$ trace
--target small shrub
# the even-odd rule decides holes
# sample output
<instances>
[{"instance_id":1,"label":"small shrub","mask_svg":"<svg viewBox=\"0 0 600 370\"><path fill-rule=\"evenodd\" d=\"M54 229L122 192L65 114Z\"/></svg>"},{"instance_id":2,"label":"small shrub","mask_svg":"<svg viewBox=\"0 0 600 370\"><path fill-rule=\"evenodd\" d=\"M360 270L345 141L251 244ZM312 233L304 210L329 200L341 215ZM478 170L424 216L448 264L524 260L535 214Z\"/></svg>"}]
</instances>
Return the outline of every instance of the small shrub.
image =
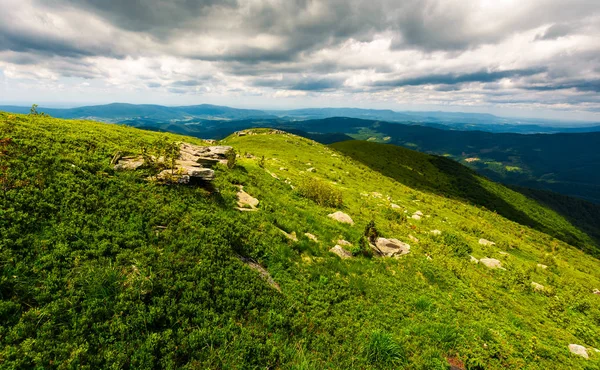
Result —
<instances>
[{"instance_id":1,"label":"small shrub","mask_svg":"<svg viewBox=\"0 0 600 370\"><path fill-rule=\"evenodd\" d=\"M455 234L451 233L444 233L443 236L445 244L451 247L453 254L458 257L466 257L472 253L472 248L465 239Z\"/></svg>"},{"instance_id":2,"label":"small shrub","mask_svg":"<svg viewBox=\"0 0 600 370\"><path fill-rule=\"evenodd\" d=\"M230 169L234 168L236 163L237 155L236 151L232 148L233 149L228 150L225 154L227 161L227 167Z\"/></svg>"},{"instance_id":3,"label":"small shrub","mask_svg":"<svg viewBox=\"0 0 600 370\"><path fill-rule=\"evenodd\" d=\"M371 333L369 340L365 349L365 355L367 359L371 364L385 368L396 365L396 366L405 361L406 357L403 347L397 343L389 333L380 330L376 330Z\"/></svg>"},{"instance_id":4,"label":"small shrub","mask_svg":"<svg viewBox=\"0 0 600 370\"><path fill-rule=\"evenodd\" d=\"M331 185L314 177L310 177L302 180L298 186L298 190L301 195L312 200L320 206L335 207L339 207L343 205L342 193Z\"/></svg>"},{"instance_id":5,"label":"small shrub","mask_svg":"<svg viewBox=\"0 0 600 370\"><path fill-rule=\"evenodd\" d=\"M258 164L260 168L264 168L265 166L265 159L264 155L262 156L261 157L258 163Z\"/></svg>"}]
</instances>

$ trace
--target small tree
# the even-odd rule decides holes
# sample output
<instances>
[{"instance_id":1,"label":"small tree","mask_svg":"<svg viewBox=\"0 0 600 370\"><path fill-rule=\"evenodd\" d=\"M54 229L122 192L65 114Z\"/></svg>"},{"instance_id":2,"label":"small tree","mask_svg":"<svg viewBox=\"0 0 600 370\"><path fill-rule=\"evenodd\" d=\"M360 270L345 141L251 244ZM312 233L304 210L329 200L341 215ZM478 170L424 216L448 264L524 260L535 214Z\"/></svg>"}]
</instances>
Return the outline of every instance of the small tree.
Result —
<instances>
[{"instance_id":1,"label":"small tree","mask_svg":"<svg viewBox=\"0 0 600 370\"><path fill-rule=\"evenodd\" d=\"M225 154L227 161L227 167L230 169L234 168L236 164L237 155L236 151L232 148L225 153Z\"/></svg>"}]
</instances>

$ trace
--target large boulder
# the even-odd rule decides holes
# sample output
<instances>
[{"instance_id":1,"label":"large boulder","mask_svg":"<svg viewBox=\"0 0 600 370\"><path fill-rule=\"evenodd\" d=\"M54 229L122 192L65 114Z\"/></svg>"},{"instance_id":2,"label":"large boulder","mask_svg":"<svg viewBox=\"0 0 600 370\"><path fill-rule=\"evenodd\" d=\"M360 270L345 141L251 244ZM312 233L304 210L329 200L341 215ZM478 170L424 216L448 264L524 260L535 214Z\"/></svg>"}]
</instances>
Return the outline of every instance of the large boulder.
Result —
<instances>
[{"instance_id":1,"label":"large boulder","mask_svg":"<svg viewBox=\"0 0 600 370\"><path fill-rule=\"evenodd\" d=\"M576 355L583 357L587 359L589 358L587 351L587 349L583 346L576 344L569 344L569 346L568 347L570 352Z\"/></svg>"},{"instance_id":2,"label":"large boulder","mask_svg":"<svg viewBox=\"0 0 600 370\"><path fill-rule=\"evenodd\" d=\"M396 239L388 239L379 237L372 247L376 254L383 257L398 257L410 253L410 245L407 244Z\"/></svg>"},{"instance_id":3,"label":"large boulder","mask_svg":"<svg viewBox=\"0 0 600 370\"><path fill-rule=\"evenodd\" d=\"M350 216L340 211L336 212L328 215L328 217L342 223L346 223L354 226L354 222Z\"/></svg>"}]
</instances>

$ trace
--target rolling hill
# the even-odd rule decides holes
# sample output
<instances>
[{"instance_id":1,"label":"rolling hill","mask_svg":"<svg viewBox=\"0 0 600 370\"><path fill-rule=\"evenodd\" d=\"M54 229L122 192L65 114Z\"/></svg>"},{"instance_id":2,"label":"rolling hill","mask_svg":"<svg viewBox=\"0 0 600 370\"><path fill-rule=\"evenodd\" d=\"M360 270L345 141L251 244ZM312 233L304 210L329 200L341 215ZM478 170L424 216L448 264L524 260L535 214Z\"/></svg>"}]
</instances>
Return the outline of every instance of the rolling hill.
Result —
<instances>
[{"instance_id":1,"label":"rolling hill","mask_svg":"<svg viewBox=\"0 0 600 370\"><path fill-rule=\"evenodd\" d=\"M8 368L242 368L449 369L545 369L552 368L587 369L600 367L600 294L600 260L559 239L461 199L461 189L445 195L434 184L409 186L335 149L295 135L264 129L231 136L218 144L231 146L240 156L229 157L228 166L216 164L213 182L199 186L150 181L160 170L151 160L182 142L203 146L209 144L196 138L94 122L0 113L0 263L0 362ZM409 252L395 258L375 257L366 240L378 236L410 244ZM535 221L537 211L566 231L573 227L558 214L516 195L512 204ZM136 170L117 170L114 165L117 158L140 155L148 159ZM424 157L414 164L450 183L447 174ZM254 211L238 210L241 193L259 200ZM588 359L569 352L569 345L579 344L588 352ZM328 215L346 213L354 223L340 223ZM399 177L418 179L412 171L398 170ZM332 248L347 259L330 252Z\"/></svg>"}]
</instances>

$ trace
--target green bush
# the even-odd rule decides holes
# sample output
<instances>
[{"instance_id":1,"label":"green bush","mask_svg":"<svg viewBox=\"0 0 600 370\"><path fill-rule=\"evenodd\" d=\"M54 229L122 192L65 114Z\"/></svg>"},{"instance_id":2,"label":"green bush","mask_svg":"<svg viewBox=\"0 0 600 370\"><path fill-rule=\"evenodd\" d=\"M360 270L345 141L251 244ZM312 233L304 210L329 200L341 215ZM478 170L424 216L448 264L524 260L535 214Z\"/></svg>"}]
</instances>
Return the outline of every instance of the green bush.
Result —
<instances>
[{"instance_id":1,"label":"green bush","mask_svg":"<svg viewBox=\"0 0 600 370\"><path fill-rule=\"evenodd\" d=\"M397 366L406 360L406 355L403 347L394 340L391 334L380 330L374 330L371 334L365 349L365 356L370 363L381 368L388 368L391 366Z\"/></svg>"},{"instance_id":2,"label":"green bush","mask_svg":"<svg viewBox=\"0 0 600 370\"><path fill-rule=\"evenodd\" d=\"M321 206L334 207L341 207L343 204L342 193L331 185L314 177L308 177L301 181L298 187L298 192L303 196L313 201Z\"/></svg>"},{"instance_id":3,"label":"green bush","mask_svg":"<svg viewBox=\"0 0 600 370\"><path fill-rule=\"evenodd\" d=\"M465 257L469 256L472 252L472 248L465 239L453 233L447 232L443 234L444 242L446 245L450 246L454 255L458 257Z\"/></svg>"}]
</instances>

